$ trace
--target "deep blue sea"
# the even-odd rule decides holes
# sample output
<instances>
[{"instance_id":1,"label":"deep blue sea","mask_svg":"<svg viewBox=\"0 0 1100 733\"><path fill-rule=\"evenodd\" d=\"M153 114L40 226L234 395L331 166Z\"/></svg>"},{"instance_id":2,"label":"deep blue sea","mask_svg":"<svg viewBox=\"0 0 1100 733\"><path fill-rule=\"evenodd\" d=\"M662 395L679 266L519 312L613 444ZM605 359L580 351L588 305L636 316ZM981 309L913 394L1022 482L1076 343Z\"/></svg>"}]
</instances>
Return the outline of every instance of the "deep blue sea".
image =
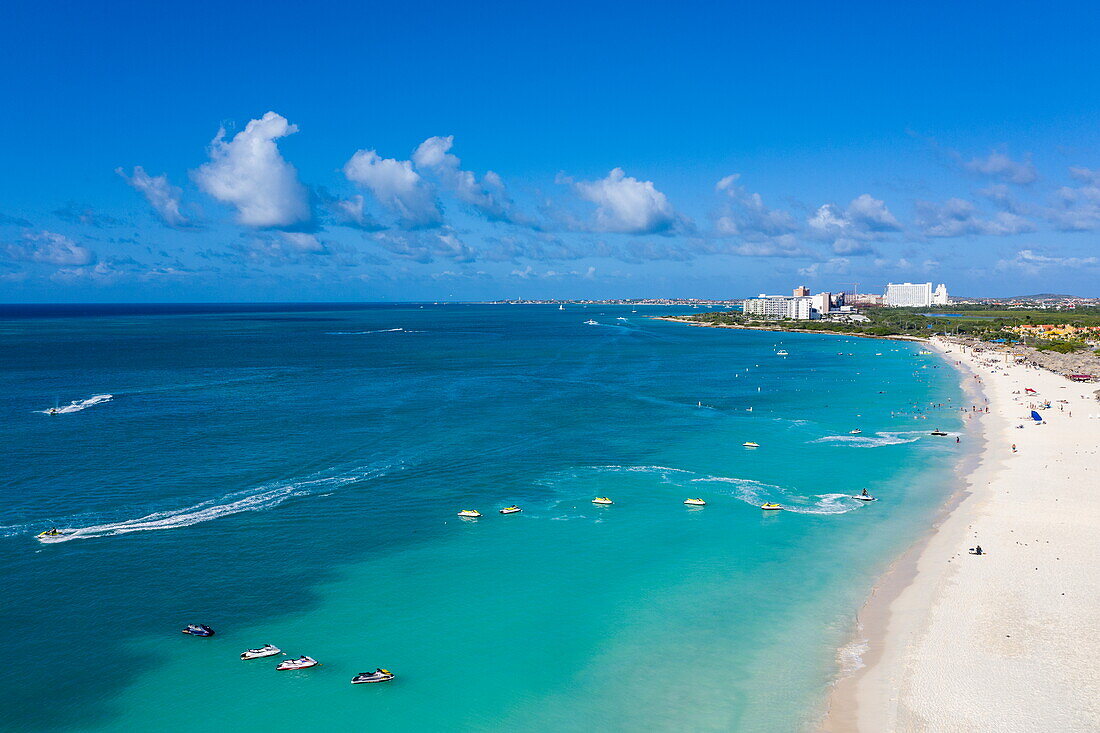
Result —
<instances>
[{"instance_id":1,"label":"deep blue sea","mask_svg":"<svg viewBox=\"0 0 1100 733\"><path fill-rule=\"evenodd\" d=\"M45 731L395 730L400 731L793 731L814 721L837 669L837 653L876 574L921 533L950 490L960 445L927 433L959 430L960 389L954 373L913 343L700 328L646 318L686 309L653 307L390 304L356 305L0 307L0 547L3 729ZM276 658L240 661L240 652L267 642L322 662L311 670L275 672ZM351 686L352 675L380 667L397 673L392 683ZM179 633L187 622L210 624L218 634L204 640ZM66 531L59 541L39 543L34 535L53 526ZM849 498L865 487L881 500L866 505ZM497 510L515 502L524 512L504 517ZM457 518L466 507L483 513L479 520ZM764 501L782 503L784 511L762 512ZM688 496L707 500L701 509L683 505Z\"/></svg>"}]
</instances>

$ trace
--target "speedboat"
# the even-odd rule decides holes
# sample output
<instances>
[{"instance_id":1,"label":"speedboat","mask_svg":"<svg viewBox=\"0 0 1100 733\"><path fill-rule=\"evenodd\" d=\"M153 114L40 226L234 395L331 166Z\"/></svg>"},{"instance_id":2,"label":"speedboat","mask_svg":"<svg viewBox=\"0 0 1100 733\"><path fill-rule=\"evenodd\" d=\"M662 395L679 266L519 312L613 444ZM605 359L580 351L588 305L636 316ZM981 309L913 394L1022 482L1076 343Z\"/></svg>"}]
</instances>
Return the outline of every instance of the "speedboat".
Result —
<instances>
[{"instance_id":1,"label":"speedboat","mask_svg":"<svg viewBox=\"0 0 1100 733\"><path fill-rule=\"evenodd\" d=\"M240 655L242 660L246 660L273 656L281 653L281 649L270 644L266 644L262 647L248 650Z\"/></svg>"},{"instance_id":2,"label":"speedboat","mask_svg":"<svg viewBox=\"0 0 1100 733\"><path fill-rule=\"evenodd\" d=\"M858 500L866 502L870 502L878 500L874 497L869 495L864 495L855 495L851 498Z\"/></svg>"},{"instance_id":3,"label":"speedboat","mask_svg":"<svg viewBox=\"0 0 1100 733\"><path fill-rule=\"evenodd\" d=\"M516 505L511 505L513 506L506 507L499 510L499 513L504 514L518 513L522 511L522 509Z\"/></svg>"},{"instance_id":4,"label":"speedboat","mask_svg":"<svg viewBox=\"0 0 1100 733\"><path fill-rule=\"evenodd\" d=\"M770 511L780 510L783 508L780 504L774 503L765 503L759 507L763 510Z\"/></svg>"},{"instance_id":5,"label":"speedboat","mask_svg":"<svg viewBox=\"0 0 1100 733\"><path fill-rule=\"evenodd\" d=\"M753 448L761 446L758 443L750 441L746 442L745 441L742 445L745 447L751 447Z\"/></svg>"},{"instance_id":6,"label":"speedboat","mask_svg":"<svg viewBox=\"0 0 1100 733\"><path fill-rule=\"evenodd\" d=\"M607 497L597 497L592 500L592 503L602 505L612 505L613 501Z\"/></svg>"},{"instance_id":7,"label":"speedboat","mask_svg":"<svg viewBox=\"0 0 1100 733\"><path fill-rule=\"evenodd\" d=\"M201 637L206 637L213 636L216 632L210 627L203 624L188 624L182 631L182 633Z\"/></svg>"},{"instance_id":8,"label":"speedboat","mask_svg":"<svg viewBox=\"0 0 1100 733\"><path fill-rule=\"evenodd\" d=\"M706 502L700 498L689 498L682 502L686 505L695 506L705 506Z\"/></svg>"},{"instance_id":9,"label":"speedboat","mask_svg":"<svg viewBox=\"0 0 1100 733\"><path fill-rule=\"evenodd\" d=\"M396 676L388 670L381 668L377 668L374 672L366 673L361 673L355 676L351 681L352 684L372 683L383 682L391 680Z\"/></svg>"},{"instance_id":10,"label":"speedboat","mask_svg":"<svg viewBox=\"0 0 1100 733\"><path fill-rule=\"evenodd\" d=\"M931 432L930 435L937 436L946 436L949 434L945 432L937 429Z\"/></svg>"},{"instance_id":11,"label":"speedboat","mask_svg":"<svg viewBox=\"0 0 1100 733\"><path fill-rule=\"evenodd\" d=\"M776 352L776 355L781 356L789 356L789 352L785 350L780 350Z\"/></svg>"},{"instance_id":12,"label":"speedboat","mask_svg":"<svg viewBox=\"0 0 1100 733\"><path fill-rule=\"evenodd\" d=\"M592 319L587 319L584 323L588 325L599 325L598 322Z\"/></svg>"},{"instance_id":13,"label":"speedboat","mask_svg":"<svg viewBox=\"0 0 1100 733\"><path fill-rule=\"evenodd\" d=\"M862 433L862 429L855 429L850 431L851 436L852 435L857 435Z\"/></svg>"},{"instance_id":14,"label":"speedboat","mask_svg":"<svg viewBox=\"0 0 1100 733\"><path fill-rule=\"evenodd\" d=\"M624 317L617 317L617 320L622 321L627 321L628 319Z\"/></svg>"},{"instance_id":15,"label":"speedboat","mask_svg":"<svg viewBox=\"0 0 1100 733\"><path fill-rule=\"evenodd\" d=\"M457 513L459 517L470 518L478 518L482 516L478 510L474 510L465 509Z\"/></svg>"},{"instance_id":16,"label":"speedboat","mask_svg":"<svg viewBox=\"0 0 1100 733\"><path fill-rule=\"evenodd\" d=\"M308 656L303 656L298 658L285 660L279 663L276 667L277 671L295 670L309 668L319 664L316 660Z\"/></svg>"}]
</instances>

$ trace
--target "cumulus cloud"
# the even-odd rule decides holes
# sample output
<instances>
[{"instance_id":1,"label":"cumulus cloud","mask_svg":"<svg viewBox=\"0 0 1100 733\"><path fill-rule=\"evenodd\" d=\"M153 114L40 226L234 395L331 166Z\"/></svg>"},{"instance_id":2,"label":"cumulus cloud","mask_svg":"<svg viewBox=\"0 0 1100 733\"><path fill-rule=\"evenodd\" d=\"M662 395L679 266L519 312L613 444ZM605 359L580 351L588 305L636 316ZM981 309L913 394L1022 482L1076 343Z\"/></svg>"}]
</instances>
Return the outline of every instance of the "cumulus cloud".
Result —
<instances>
[{"instance_id":1,"label":"cumulus cloud","mask_svg":"<svg viewBox=\"0 0 1100 733\"><path fill-rule=\"evenodd\" d=\"M412 161L419 170L432 172L446 188L453 192L458 199L474 207L490 220L514 223L527 223L516 212L513 204L500 177L492 171L487 172L482 181L478 181L474 173L461 169L461 160L450 152L454 142L453 136L441 137L429 137L419 145L412 155Z\"/></svg>"},{"instance_id":2,"label":"cumulus cloud","mask_svg":"<svg viewBox=\"0 0 1100 733\"><path fill-rule=\"evenodd\" d=\"M1010 183L1020 185L1033 183L1038 177L1037 172L1029 157L1022 162L1013 160L1006 154L994 151L984 158L975 158L963 164L964 169L985 177L996 179Z\"/></svg>"},{"instance_id":3,"label":"cumulus cloud","mask_svg":"<svg viewBox=\"0 0 1100 733\"><path fill-rule=\"evenodd\" d=\"M383 228L367 211L365 198L360 193L344 199L336 198L331 199L326 202L329 208L336 216L339 223L343 225L368 231L376 231Z\"/></svg>"},{"instance_id":4,"label":"cumulus cloud","mask_svg":"<svg viewBox=\"0 0 1100 733\"><path fill-rule=\"evenodd\" d=\"M9 258L15 260L46 264L74 266L86 266L96 261L95 253L63 235L47 231L25 233L18 244L11 244L4 248Z\"/></svg>"},{"instance_id":5,"label":"cumulus cloud","mask_svg":"<svg viewBox=\"0 0 1100 733\"><path fill-rule=\"evenodd\" d=\"M458 234L447 226L439 230L427 232L381 232L371 235L368 239L392 254L424 264L440 260L445 260L457 263L469 263L478 260L478 253L459 238Z\"/></svg>"},{"instance_id":6,"label":"cumulus cloud","mask_svg":"<svg viewBox=\"0 0 1100 733\"><path fill-rule=\"evenodd\" d=\"M262 118L251 120L244 130L227 142L222 128L212 142L209 153L211 160L195 171L194 176L200 188L217 200L235 207L239 224L257 228L288 228L306 223L311 219L307 189L299 182L296 169L282 157L276 141L298 131L297 127L275 112L268 111Z\"/></svg>"},{"instance_id":7,"label":"cumulus cloud","mask_svg":"<svg viewBox=\"0 0 1100 733\"><path fill-rule=\"evenodd\" d=\"M128 176L122 167L116 168L116 173L120 176L132 187L144 196L155 212L164 223L172 227L186 227L189 223L188 219L182 214L180 209L181 189L173 185L169 182L166 174L155 176L148 175L142 166L134 166L132 175Z\"/></svg>"},{"instance_id":8,"label":"cumulus cloud","mask_svg":"<svg viewBox=\"0 0 1100 733\"><path fill-rule=\"evenodd\" d=\"M959 198L953 198L941 203L921 201L916 202L917 225L923 234L930 237L945 238L973 235L987 235L1004 236L1034 231L1034 226L1030 220L1009 211L998 212L991 218L982 218L973 203Z\"/></svg>"},{"instance_id":9,"label":"cumulus cloud","mask_svg":"<svg viewBox=\"0 0 1100 733\"><path fill-rule=\"evenodd\" d=\"M657 189L651 181L643 181L627 176L621 168L614 168L605 178L592 181L574 182L574 188L579 195L597 206L593 229L597 231L645 235L671 232L678 220L678 216L665 195Z\"/></svg>"},{"instance_id":10,"label":"cumulus cloud","mask_svg":"<svg viewBox=\"0 0 1100 733\"><path fill-rule=\"evenodd\" d=\"M733 174L720 179L714 188L726 196L727 200L715 223L717 234L725 236L739 236L749 240L758 241L790 234L798 230L798 223L788 212L768 207L759 193L751 193L739 184L740 174Z\"/></svg>"},{"instance_id":11,"label":"cumulus cloud","mask_svg":"<svg viewBox=\"0 0 1100 733\"><path fill-rule=\"evenodd\" d=\"M411 161L381 158L375 150L358 150L343 168L346 179L369 190L378 202L398 215L406 227L413 228L423 228L439 226L442 222L442 215L437 205L431 188L414 169Z\"/></svg>"},{"instance_id":12,"label":"cumulus cloud","mask_svg":"<svg viewBox=\"0 0 1100 733\"><path fill-rule=\"evenodd\" d=\"M1077 186L1062 186L1054 193L1054 204L1047 212L1046 218L1058 229L1064 231L1090 231L1100 228L1100 171L1074 166L1070 171L1071 176L1083 185Z\"/></svg>"},{"instance_id":13,"label":"cumulus cloud","mask_svg":"<svg viewBox=\"0 0 1100 733\"><path fill-rule=\"evenodd\" d=\"M847 208L842 211L837 205L827 204L820 206L808 222L811 230L820 235L850 239L861 239L880 238L884 233L900 231L901 225L884 203L868 194L862 194L851 201Z\"/></svg>"},{"instance_id":14,"label":"cumulus cloud","mask_svg":"<svg viewBox=\"0 0 1100 733\"><path fill-rule=\"evenodd\" d=\"M1033 274L1043 269L1052 267L1066 269L1092 268L1100 264L1100 258L1094 257L1061 257L1044 255L1028 248L1017 252L1014 258L999 260L995 268L999 270L1016 269Z\"/></svg>"}]
</instances>

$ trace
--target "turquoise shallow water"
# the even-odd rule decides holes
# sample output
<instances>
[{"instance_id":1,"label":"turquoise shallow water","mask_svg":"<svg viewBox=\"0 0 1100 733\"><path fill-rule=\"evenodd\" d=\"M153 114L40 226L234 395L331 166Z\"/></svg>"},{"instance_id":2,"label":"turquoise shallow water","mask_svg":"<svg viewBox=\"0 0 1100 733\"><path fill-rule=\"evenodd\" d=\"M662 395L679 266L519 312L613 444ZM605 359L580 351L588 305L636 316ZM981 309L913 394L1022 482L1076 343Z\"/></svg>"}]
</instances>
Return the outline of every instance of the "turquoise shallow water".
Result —
<instances>
[{"instance_id":1,"label":"turquoise shallow water","mask_svg":"<svg viewBox=\"0 0 1100 733\"><path fill-rule=\"evenodd\" d=\"M7 582L1 611L8 664L0 673L6 713L0 724L14 730L226 730L238 727L427 730L794 730L814 717L835 671L835 655L876 572L919 533L949 491L958 446L926 435L934 427L957 431L960 393L954 374L911 344L820 336L689 328L611 307L387 305L244 310L168 308L152 316L124 308L96 317L8 310L0 324L4 466L0 510L0 570ZM313 670L275 673L273 659L241 662L239 652L268 642L323 662ZM382 665L399 674L392 684L350 686L351 675ZM53 524L73 531L66 541L39 545L32 536ZM108 393L111 398L53 417L39 411ZM199 640L177 632L188 621L211 624L218 636ZM866 486L883 500L866 506L847 498ZM485 513L481 520L460 520L454 513L469 506ZM767 515L756 507L777 500L789 510ZM515 501L525 512L503 517L496 510ZM701 510L683 506L688 495L709 501ZM616 500L610 508L589 503L603 493Z\"/></svg>"}]
</instances>

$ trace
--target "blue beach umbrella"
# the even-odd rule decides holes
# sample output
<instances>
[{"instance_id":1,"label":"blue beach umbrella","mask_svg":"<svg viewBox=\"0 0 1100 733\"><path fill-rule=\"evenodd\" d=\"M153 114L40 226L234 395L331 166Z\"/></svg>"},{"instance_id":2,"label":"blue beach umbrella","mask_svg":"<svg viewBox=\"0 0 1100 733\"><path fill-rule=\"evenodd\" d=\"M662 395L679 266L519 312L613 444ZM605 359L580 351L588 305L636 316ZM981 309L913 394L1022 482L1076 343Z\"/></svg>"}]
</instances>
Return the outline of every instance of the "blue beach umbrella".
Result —
<instances>
[{"instance_id":1,"label":"blue beach umbrella","mask_svg":"<svg viewBox=\"0 0 1100 733\"><path fill-rule=\"evenodd\" d=\"M1031 410L1031 416L1034 421L1038 422L1042 422L1044 420L1038 412L1033 410L1032 412Z\"/></svg>"}]
</instances>

